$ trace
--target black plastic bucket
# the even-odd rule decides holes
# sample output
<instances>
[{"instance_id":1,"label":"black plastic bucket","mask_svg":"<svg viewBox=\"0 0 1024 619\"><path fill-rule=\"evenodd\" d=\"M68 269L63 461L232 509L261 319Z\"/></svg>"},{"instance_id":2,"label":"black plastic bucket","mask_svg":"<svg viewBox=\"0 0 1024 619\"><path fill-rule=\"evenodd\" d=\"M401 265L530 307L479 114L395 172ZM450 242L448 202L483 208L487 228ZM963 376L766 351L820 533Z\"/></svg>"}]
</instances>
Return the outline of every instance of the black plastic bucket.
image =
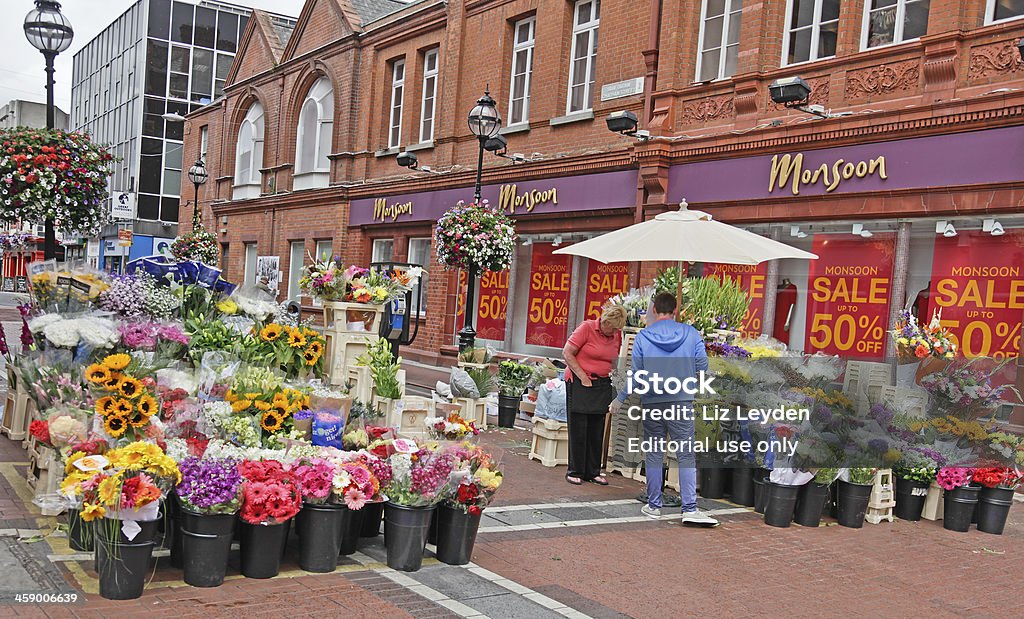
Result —
<instances>
[{"instance_id":1,"label":"black plastic bucket","mask_svg":"<svg viewBox=\"0 0 1024 619\"><path fill-rule=\"evenodd\" d=\"M94 542L93 523L82 520L80 516L80 510L70 510L67 512L68 528L68 543L70 548L77 551L85 551L90 552L94 550Z\"/></svg>"},{"instance_id":2,"label":"black plastic bucket","mask_svg":"<svg viewBox=\"0 0 1024 619\"><path fill-rule=\"evenodd\" d=\"M957 532L967 532L970 527L979 498L981 486L966 486L944 491L943 525L945 529Z\"/></svg>"},{"instance_id":3,"label":"black plastic bucket","mask_svg":"<svg viewBox=\"0 0 1024 619\"><path fill-rule=\"evenodd\" d=\"M807 527L819 527L825 503L829 495L829 485L818 484L812 481L801 487L793 519L796 524Z\"/></svg>"},{"instance_id":4,"label":"black plastic bucket","mask_svg":"<svg viewBox=\"0 0 1024 619\"><path fill-rule=\"evenodd\" d=\"M401 571L418 571L421 566L432 514L436 506L413 507L398 505L387 501L384 512L384 533L388 567Z\"/></svg>"},{"instance_id":5,"label":"black plastic bucket","mask_svg":"<svg viewBox=\"0 0 1024 619\"><path fill-rule=\"evenodd\" d=\"M739 466L731 470L731 485L730 498L733 503L749 507L754 506L754 486L753 471L750 467L744 466Z\"/></svg>"},{"instance_id":6,"label":"black plastic bucket","mask_svg":"<svg viewBox=\"0 0 1024 619\"><path fill-rule=\"evenodd\" d=\"M221 585L225 578L234 530L237 519L236 514L203 514L189 511L182 508L178 512L179 525L176 534L182 538L182 555L185 583L197 587L216 587Z\"/></svg>"},{"instance_id":7,"label":"black plastic bucket","mask_svg":"<svg viewBox=\"0 0 1024 619\"><path fill-rule=\"evenodd\" d=\"M96 558L96 569L99 576L99 592L104 599L119 600L136 599L142 595L149 573L150 561L159 525L159 520L137 522L141 529L133 539L129 540L121 529L123 521L102 519L94 526Z\"/></svg>"},{"instance_id":8,"label":"black plastic bucket","mask_svg":"<svg viewBox=\"0 0 1024 619\"><path fill-rule=\"evenodd\" d=\"M768 490L767 485L770 483L768 474L755 471L755 475L753 479L754 489L754 512L764 515L768 500Z\"/></svg>"},{"instance_id":9,"label":"black plastic bucket","mask_svg":"<svg viewBox=\"0 0 1024 619\"><path fill-rule=\"evenodd\" d=\"M840 479L837 483L837 519L840 525L852 528L862 528L873 484L854 484Z\"/></svg>"},{"instance_id":10,"label":"black plastic bucket","mask_svg":"<svg viewBox=\"0 0 1024 619\"><path fill-rule=\"evenodd\" d=\"M726 471L722 467L720 462L708 462L699 470L700 480L700 493L702 497L710 499L722 499L725 495L725 483Z\"/></svg>"},{"instance_id":11,"label":"black plastic bucket","mask_svg":"<svg viewBox=\"0 0 1024 619\"><path fill-rule=\"evenodd\" d=\"M498 414L498 427L507 428L513 428L515 420L519 412L519 406L521 399L513 396L499 395Z\"/></svg>"},{"instance_id":12,"label":"black plastic bucket","mask_svg":"<svg viewBox=\"0 0 1024 619\"><path fill-rule=\"evenodd\" d=\"M789 527L793 519L796 503L801 489L800 485L786 485L767 482L766 487L768 498L764 514L764 522L770 526L785 528Z\"/></svg>"},{"instance_id":13,"label":"black plastic bucket","mask_svg":"<svg viewBox=\"0 0 1024 619\"><path fill-rule=\"evenodd\" d=\"M242 574L247 578L262 579L272 578L279 573L281 559L288 532L288 523L269 525L254 525L244 521L239 521L240 543L240 566Z\"/></svg>"},{"instance_id":14,"label":"black plastic bucket","mask_svg":"<svg viewBox=\"0 0 1024 619\"><path fill-rule=\"evenodd\" d=\"M908 480L897 476L895 484L895 498L896 504L893 512L894 516L903 520L917 521L921 519L930 483Z\"/></svg>"},{"instance_id":15,"label":"black plastic bucket","mask_svg":"<svg viewBox=\"0 0 1024 619\"><path fill-rule=\"evenodd\" d=\"M332 572L336 569L340 552L340 543L344 513L347 509L346 505L334 504L305 504L301 511L301 519L297 521L297 531L300 540L299 549L299 564L302 569L309 572L322 573Z\"/></svg>"},{"instance_id":16,"label":"black plastic bucket","mask_svg":"<svg viewBox=\"0 0 1024 619\"><path fill-rule=\"evenodd\" d=\"M341 526L341 536L339 542L339 556L345 556L353 554L357 549L358 544L367 510L371 504L366 504L362 509L358 510L344 509Z\"/></svg>"},{"instance_id":17,"label":"black plastic bucket","mask_svg":"<svg viewBox=\"0 0 1024 619\"><path fill-rule=\"evenodd\" d=\"M164 545L170 550L170 554L169 558L171 566L178 569L183 569L183 547L182 536L180 533L180 515L181 507L176 494L172 492L165 503L164 507L166 514L166 528L164 532Z\"/></svg>"},{"instance_id":18,"label":"black plastic bucket","mask_svg":"<svg viewBox=\"0 0 1024 619\"><path fill-rule=\"evenodd\" d=\"M977 527L979 531L998 535L1002 534L1011 507L1013 502L1014 490L1010 488L983 488L979 495L979 502L976 509L977 515Z\"/></svg>"},{"instance_id":19,"label":"black plastic bucket","mask_svg":"<svg viewBox=\"0 0 1024 619\"><path fill-rule=\"evenodd\" d=\"M451 565L465 565L470 561L481 518L481 514L471 515L458 508L454 508L447 505L440 505L437 510L437 535L436 556L441 562Z\"/></svg>"},{"instance_id":20,"label":"black plastic bucket","mask_svg":"<svg viewBox=\"0 0 1024 619\"><path fill-rule=\"evenodd\" d=\"M384 501L372 503L367 503L363 508L362 524L360 528L360 537L375 537L379 535L381 531L381 524L383 519Z\"/></svg>"}]
</instances>

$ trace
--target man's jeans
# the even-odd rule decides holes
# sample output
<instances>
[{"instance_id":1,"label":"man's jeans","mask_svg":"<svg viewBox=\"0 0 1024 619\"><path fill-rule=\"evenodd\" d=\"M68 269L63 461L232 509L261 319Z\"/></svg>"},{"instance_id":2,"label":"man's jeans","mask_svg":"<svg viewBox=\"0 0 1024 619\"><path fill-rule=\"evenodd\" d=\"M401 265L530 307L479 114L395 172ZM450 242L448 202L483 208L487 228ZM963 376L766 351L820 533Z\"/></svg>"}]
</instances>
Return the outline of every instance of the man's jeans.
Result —
<instances>
[{"instance_id":1,"label":"man's jeans","mask_svg":"<svg viewBox=\"0 0 1024 619\"><path fill-rule=\"evenodd\" d=\"M681 449L677 452L682 512L691 512L697 510L696 481L696 459L692 449L692 443L694 439L694 422L691 411L687 414L688 419L654 420L646 418L643 420L644 438L648 440L654 439L651 451L646 452L645 463L648 502L651 508L662 508L664 446L656 439L670 439L678 443ZM645 405L645 409L668 409L673 406L693 408L693 402L676 402L661 404Z\"/></svg>"}]
</instances>

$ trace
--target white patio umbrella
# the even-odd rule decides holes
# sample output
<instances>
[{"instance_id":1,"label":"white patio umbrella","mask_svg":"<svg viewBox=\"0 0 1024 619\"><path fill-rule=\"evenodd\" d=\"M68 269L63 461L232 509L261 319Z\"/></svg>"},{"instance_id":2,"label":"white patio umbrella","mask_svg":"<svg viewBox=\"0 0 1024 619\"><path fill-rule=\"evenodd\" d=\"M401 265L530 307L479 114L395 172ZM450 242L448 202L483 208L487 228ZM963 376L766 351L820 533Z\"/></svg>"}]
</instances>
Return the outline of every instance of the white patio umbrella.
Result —
<instances>
[{"instance_id":1,"label":"white patio umbrella","mask_svg":"<svg viewBox=\"0 0 1024 619\"><path fill-rule=\"evenodd\" d=\"M660 214L653 219L618 230L556 250L555 254L577 255L605 263L654 261L707 262L753 265L767 260L787 258L816 259L817 255L715 220L705 211L688 210L685 199L677 211Z\"/></svg>"}]
</instances>

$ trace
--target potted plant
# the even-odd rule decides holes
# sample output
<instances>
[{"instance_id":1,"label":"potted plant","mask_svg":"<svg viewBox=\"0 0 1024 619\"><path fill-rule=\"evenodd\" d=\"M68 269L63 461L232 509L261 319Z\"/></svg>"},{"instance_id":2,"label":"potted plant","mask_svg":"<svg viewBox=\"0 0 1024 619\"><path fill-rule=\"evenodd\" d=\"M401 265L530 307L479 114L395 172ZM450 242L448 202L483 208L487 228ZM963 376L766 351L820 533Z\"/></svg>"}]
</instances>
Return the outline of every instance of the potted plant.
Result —
<instances>
[{"instance_id":1,"label":"potted plant","mask_svg":"<svg viewBox=\"0 0 1024 619\"><path fill-rule=\"evenodd\" d=\"M387 498L384 510L384 531L388 567L402 571L416 571L420 569L432 517L438 502L442 500L453 466L453 459L449 454L427 446L421 446L412 440L394 439L388 448L389 456L378 461L374 471L381 483L382 491Z\"/></svg>"},{"instance_id":2,"label":"potted plant","mask_svg":"<svg viewBox=\"0 0 1024 619\"><path fill-rule=\"evenodd\" d=\"M243 479L242 488L242 504L240 514L240 553L241 573L248 578L272 578L279 573L281 556L287 539L288 523L299 512L302 502L301 492L294 476L275 460L245 461L238 466Z\"/></svg>"},{"instance_id":3,"label":"potted plant","mask_svg":"<svg viewBox=\"0 0 1024 619\"><path fill-rule=\"evenodd\" d=\"M299 566L305 571L321 573L332 572L336 569L340 550L341 529L343 522L345 505L333 500L333 483L336 473L336 464L324 458L300 458L289 468L298 485L303 500L300 514L296 521L296 528L300 542Z\"/></svg>"},{"instance_id":4,"label":"potted plant","mask_svg":"<svg viewBox=\"0 0 1024 619\"><path fill-rule=\"evenodd\" d=\"M102 597L115 600L134 599L142 595L148 573L151 556L159 526L160 503L181 477L175 462L156 445L143 442L133 442L121 448L109 451L101 456L89 456L80 451L69 458L70 473L64 481L65 493L83 496L82 519L88 522L95 521L96 570L99 575L99 590Z\"/></svg>"},{"instance_id":5,"label":"potted plant","mask_svg":"<svg viewBox=\"0 0 1024 619\"><path fill-rule=\"evenodd\" d=\"M875 468L853 467L849 469L848 480L840 479L837 486L838 521L840 525L852 528L862 528L874 480Z\"/></svg>"},{"instance_id":6,"label":"potted plant","mask_svg":"<svg viewBox=\"0 0 1024 619\"><path fill-rule=\"evenodd\" d=\"M896 505L892 514L901 519L911 521L920 521L930 485L936 478L937 471L934 467L934 462L913 456L918 452L911 451L904 454L899 463L894 467L893 472L896 478L895 483L895 495Z\"/></svg>"},{"instance_id":7,"label":"potted plant","mask_svg":"<svg viewBox=\"0 0 1024 619\"><path fill-rule=\"evenodd\" d=\"M176 489L179 505L177 516L179 526L176 532L183 538L181 547L185 582L196 587L219 587L224 580L238 512L240 507L242 478L236 461L216 459L203 460L191 456L179 464L182 478Z\"/></svg>"},{"instance_id":8,"label":"potted plant","mask_svg":"<svg viewBox=\"0 0 1024 619\"><path fill-rule=\"evenodd\" d=\"M500 362L497 379L499 394L498 427L509 428L514 427L514 422L519 410L519 403L533 374L533 370L530 366L509 360Z\"/></svg>"},{"instance_id":9,"label":"potted plant","mask_svg":"<svg viewBox=\"0 0 1024 619\"><path fill-rule=\"evenodd\" d=\"M367 351L357 358L357 364L368 367L373 384L374 396L374 406L379 408L383 414L387 424L397 426L398 424L393 418L393 412L394 402L401 399L403 395L403 389L398 377L400 366L402 361L401 357L394 359L392 355L389 342L384 339L379 339L368 345Z\"/></svg>"},{"instance_id":10,"label":"potted plant","mask_svg":"<svg viewBox=\"0 0 1024 619\"><path fill-rule=\"evenodd\" d=\"M1013 499L1015 489L1021 480L1021 476L1012 468L1004 467L986 467L976 469L973 474L973 480L982 486L977 507L977 527L979 531L998 535L1002 534Z\"/></svg>"},{"instance_id":11,"label":"potted plant","mask_svg":"<svg viewBox=\"0 0 1024 619\"><path fill-rule=\"evenodd\" d=\"M490 502L502 482L502 475L493 459L479 447L454 446L451 451L456 461L451 482L443 502L438 506L436 553L438 560L449 565L464 565L470 561L483 510Z\"/></svg>"},{"instance_id":12,"label":"potted plant","mask_svg":"<svg viewBox=\"0 0 1024 619\"><path fill-rule=\"evenodd\" d=\"M945 529L958 532L965 532L969 530L978 501L981 485L972 484L972 469L963 467L943 467L936 473L936 483L944 490L943 525Z\"/></svg>"},{"instance_id":13,"label":"potted plant","mask_svg":"<svg viewBox=\"0 0 1024 619\"><path fill-rule=\"evenodd\" d=\"M801 487L793 521L802 526L811 527L819 526L825 503L828 497L830 485L838 476L839 470L835 468L820 468L815 471L814 478Z\"/></svg>"},{"instance_id":14,"label":"potted plant","mask_svg":"<svg viewBox=\"0 0 1024 619\"><path fill-rule=\"evenodd\" d=\"M708 420L701 415L695 415L695 443L699 443L707 446L709 450L705 453L701 453L698 458L701 496L710 499L722 499L725 495L725 481L726 473L721 455L714 450L722 434L722 428L721 423L717 418Z\"/></svg>"}]
</instances>

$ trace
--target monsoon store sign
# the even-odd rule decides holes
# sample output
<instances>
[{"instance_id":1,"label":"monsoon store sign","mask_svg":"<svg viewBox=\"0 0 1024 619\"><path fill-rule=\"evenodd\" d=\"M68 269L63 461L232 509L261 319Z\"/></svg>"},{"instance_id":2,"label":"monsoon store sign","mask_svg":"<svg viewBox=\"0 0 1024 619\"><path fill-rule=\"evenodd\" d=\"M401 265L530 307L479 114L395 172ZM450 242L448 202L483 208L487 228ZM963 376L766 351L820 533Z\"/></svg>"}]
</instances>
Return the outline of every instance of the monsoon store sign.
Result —
<instances>
[{"instance_id":1,"label":"monsoon store sign","mask_svg":"<svg viewBox=\"0 0 1024 619\"><path fill-rule=\"evenodd\" d=\"M482 188L482 198L495 207L513 216L520 216L611 209L635 209L637 174L635 170L613 172L549 179L511 182L498 185L487 185ZM397 195L379 196L352 200L349 225L394 224L435 221L459 201L471 201L472 187Z\"/></svg>"},{"instance_id":2,"label":"monsoon store sign","mask_svg":"<svg viewBox=\"0 0 1024 619\"><path fill-rule=\"evenodd\" d=\"M813 150L782 151L760 156L713 160L674 166L669 169L668 203L678 202L682 198L693 204L776 198L784 199L853 193L1010 182L1020 182L1020 170L1024 168L1024 126L1012 127Z\"/></svg>"}]
</instances>

